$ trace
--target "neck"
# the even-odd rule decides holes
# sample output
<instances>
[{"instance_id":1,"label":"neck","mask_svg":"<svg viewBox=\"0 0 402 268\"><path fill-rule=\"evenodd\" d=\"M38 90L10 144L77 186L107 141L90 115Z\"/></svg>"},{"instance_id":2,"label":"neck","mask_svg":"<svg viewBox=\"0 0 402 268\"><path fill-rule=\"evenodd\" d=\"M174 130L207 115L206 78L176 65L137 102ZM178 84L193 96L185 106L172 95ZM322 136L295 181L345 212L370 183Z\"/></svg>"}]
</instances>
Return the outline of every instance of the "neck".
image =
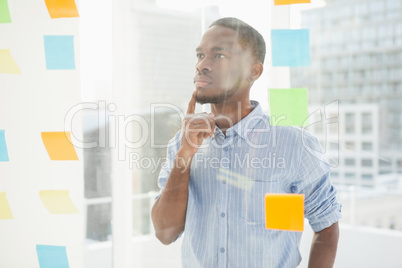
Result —
<instances>
[{"instance_id":1,"label":"neck","mask_svg":"<svg viewBox=\"0 0 402 268\"><path fill-rule=\"evenodd\" d=\"M215 118L215 123L226 136L226 130L235 125L250 113L254 108L251 103L249 99L246 99L233 101L216 104L211 104L211 110L213 114L214 112Z\"/></svg>"}]
</instances>

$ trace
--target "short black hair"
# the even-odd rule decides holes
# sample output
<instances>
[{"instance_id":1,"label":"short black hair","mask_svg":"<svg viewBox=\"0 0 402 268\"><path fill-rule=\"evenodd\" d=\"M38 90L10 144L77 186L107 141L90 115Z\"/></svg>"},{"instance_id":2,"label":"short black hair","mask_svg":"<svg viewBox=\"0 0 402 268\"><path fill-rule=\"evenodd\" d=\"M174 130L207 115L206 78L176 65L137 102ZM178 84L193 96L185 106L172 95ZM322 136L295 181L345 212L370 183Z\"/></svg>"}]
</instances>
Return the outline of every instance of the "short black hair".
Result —
<instances>
[{"instance_id":1,"label":"short black hair","mask_svg":"<svg viewBox=\"0 0 402 268\"><path fill-rule=\"evenodd\" d=\"M210 28L214 26L219 26L228 28L232 29L238 33L238 41L241 46L244 50L250 48L257 61L258 59L263 65L264 61L266 52L266 47L264 39L262 35L258 31L248 24L236 18L232 17L226 17L217 20L212 23L209 27Z\"/></svg>"}]
</instances>

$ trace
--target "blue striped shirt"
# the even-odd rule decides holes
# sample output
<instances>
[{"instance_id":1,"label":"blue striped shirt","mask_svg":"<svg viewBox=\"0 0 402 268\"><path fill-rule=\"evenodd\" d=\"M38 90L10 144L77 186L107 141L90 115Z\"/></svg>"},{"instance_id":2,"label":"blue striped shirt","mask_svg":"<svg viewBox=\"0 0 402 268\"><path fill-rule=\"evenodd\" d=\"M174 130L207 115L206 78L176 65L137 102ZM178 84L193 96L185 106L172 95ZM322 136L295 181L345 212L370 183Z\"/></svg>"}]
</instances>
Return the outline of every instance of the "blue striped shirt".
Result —
<instances>
[{"instance_id":1,"label":"blue striped shirt","mask_svg":"<svg viewBox=\"0 0 402 268\"><path fill-rule=\"evenodd\" d=\"M235 125L226 131L226 138L218 127L213 138L206 139L194 157L191 166L188 201L182 249L182 268L211 267L225 268L240 267L296 267L301 261L299 246L302 233L276 230L266 230L265 225L264 198L266 193L296 193L305 195L305 216L314 231L323 230L339 220L341 216L341 207L336 198L336 191L329 181L330 167L323 155L317 139L307 132L295 127L270 126L269 117L265 115L257 102L252 102L255 106L252 112ZM166 183L180 144L180 130L169 143L167 154L168 160L162 168L159 178L158 184L162 192Z\"/></svg>"}]
</instances>

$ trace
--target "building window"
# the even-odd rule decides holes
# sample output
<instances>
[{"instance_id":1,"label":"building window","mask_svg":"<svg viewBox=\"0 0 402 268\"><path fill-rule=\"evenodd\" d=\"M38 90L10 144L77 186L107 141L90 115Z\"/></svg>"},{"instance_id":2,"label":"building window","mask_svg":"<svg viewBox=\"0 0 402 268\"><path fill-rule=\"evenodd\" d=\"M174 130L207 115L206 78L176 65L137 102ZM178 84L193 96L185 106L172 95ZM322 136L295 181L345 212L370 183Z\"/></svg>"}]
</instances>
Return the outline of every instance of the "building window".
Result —
<instances>
[{"instance_id":1,"label":"building window","mask_svg":"<svg viewBox=\"0 0 402 268\"><path fill-rule=\"evenodd\" d=\"M370 142L363 142L362 145L362 150L365 151L372 151L373 149L373 144Z\"/></svg>"},{"instance_id":2,"label":"building window","mask_svg":"<svg viewBox=\"0 0 402 268\"><path fill-rule=\"evenodd\" d=\"M372 119L372 114L370 113L363 113L362 116L362 120L363 124L370 124Z\"/></svg>"},{"instance_id":3,"label":"building window","mask_svg":"<svg viewBox=\"0 0 402 268\"><path fill-rule=\"evenodd\" d=\"M346 158L344 163L345 163L346 166L355 166L355 159L351 158Z\"/></svg>"},{"instance_id":4,"label":"building window","mask_svg":"<svg viewBox=\"0 0 402 268\"><path fill-rule=\"evenodd\" d=\"M373 160L371 159L362 159L361 161L361 165L365 167L372 167L373 165Z\"/></svg>"},{"instance_id":5,"label":"building window","mask_svg":"<svg viewBox=\"0 0 402 268\"><path fill-rule=\"evenodd\" d=\"M395 217L392 217L390 220L390 222L389 229L394 230L396 229L396 222Z\"/></svg>"},{"instance_id":6,"label":"building window","mask_svg":"<svg viewBox=\"0 0 402 268\"><path fill-rule=\"evenodd\" d=\"M372 133L372 114L370 113L363 113L362 116L362 133L364 134L368 134Z\"/></svg>"},{"instance_id":7,"label":"building window","mask_svg":"<svg viewBox=\"0 0 402 268\"><path fill-rule=\"evenodd\" d=\"M345 178L349 180L351 180L355 179L355 174L353 173L345 173Z\"/></svg>"},{"instance_id":8,"label":"building window","mask_svg":"<svg viewBox=\"0 0 402 268\"><path fill-rule=\"evenodd\" d=\"M389 167L393 164L392 163L390 160L386 159L380 159L379 162L379 166L382 167Z\"/></svg>"},{"instance_id":9,"label":"building window","mask_svg":"<svg viewBox=\"0 0 402 268\"><path fill-rule=\"evenodd\" d=\"M398 159L397 162L397 167L401 169L402 169L402 159Z\"/></svg>"},{"instance_id":10,"label":"building window","mask_svg":"<svg viewBox=\"0 0 402 268\"><path fill-rule=\"evenodd\" d=\"M372 181L373 179L373 175L371 174L362 174L361 179L362 177L362 180L368 181Z\"/></svg>"},{"instance_id":11,"label":"building window","mask_svg":"<svg viewBox=\"0 0 402 268\"><path fill-rule=\"evenodd\" d=\"M347 150L354 151L356 150L355 145L355 143L353 142L345 142L345 149Z\"/></svg>"},{"instance_id":12,"label":"building window","mask_svg":"<svg viewBox=\"0 0 402 268\"><path fill-rule=\"evenodd\" d=\"M334 135L340 132L338 130L338 125L340 124L336 123L329 123L331 124L327 124L327 127L330 134Z\"/></svg>"},{"instance_id":13,"label":"building window","mask_svg":"<svg viewBox=\"0 0 402 268\"><path fill-rule=\"evenodd\" d=\"M331 151L338 151L339 149L338 143L334 142L329 142L329 146Z\"/></svg>"},{"instance_id":14,"label":"building window","mask_svg":"<svg viewBox=\"0 0 402 268\"><path fill-rule=\"evenodd\" d=\"M347 113L346 115L345 113L345 132L351 134L351 133L355 133L355 115L351 113Z\"/></svg>"}]
</instances>

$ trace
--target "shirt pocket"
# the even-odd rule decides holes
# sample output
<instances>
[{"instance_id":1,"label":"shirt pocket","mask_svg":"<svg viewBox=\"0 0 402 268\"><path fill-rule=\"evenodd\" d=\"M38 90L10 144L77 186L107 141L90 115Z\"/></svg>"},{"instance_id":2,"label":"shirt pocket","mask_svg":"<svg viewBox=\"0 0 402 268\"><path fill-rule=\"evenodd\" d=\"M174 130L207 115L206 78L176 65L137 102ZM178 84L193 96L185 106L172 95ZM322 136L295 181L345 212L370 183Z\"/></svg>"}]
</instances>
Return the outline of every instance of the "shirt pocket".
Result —
<instances>
[{"instance_id":1,"label":"shirt pocket","mask_svg":"<svg viewBox=\"0 0 402 268\"><path fill-rule=\"evenodd\" d=\"M265 195L268 193L276 193L280 192L279 185L279 181L262 181L254 180L249 182L253 185L249 190L243 191L240 197L241 201L240 208L240 218L245 224L250 225L265 225Z\"/></svg>"}]
</instances>

